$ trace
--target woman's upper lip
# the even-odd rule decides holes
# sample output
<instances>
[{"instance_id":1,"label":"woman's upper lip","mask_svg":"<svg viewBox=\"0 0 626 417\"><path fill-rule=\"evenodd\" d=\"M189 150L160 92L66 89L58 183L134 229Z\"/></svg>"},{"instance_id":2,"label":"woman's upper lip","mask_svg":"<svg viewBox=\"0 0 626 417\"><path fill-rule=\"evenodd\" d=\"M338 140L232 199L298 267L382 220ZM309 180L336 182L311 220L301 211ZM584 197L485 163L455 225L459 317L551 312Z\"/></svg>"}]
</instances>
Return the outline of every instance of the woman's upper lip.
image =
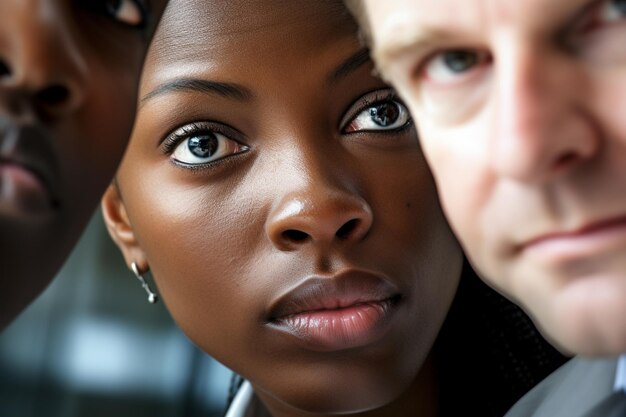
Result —
<instances>
[{"instance_id":1,"label":"woman's upper lip","mask_svg":"<svg viewBox=\"0 0 626 417\"><path fill-rule=\"evenodd\" d=\"M310 276L301 281L296 287L289 290L272 302L269 309L268 318L271 323L284 317L315 311L340 309L368 302L379 302L398 297L401 293L391 282L382 275L363 270L351 269L330 276Z\"/></svg>"},{"instance_id":2,"label":"woman's upper lip","mask_svg":"<svg viewBox=\"0 0 626 417\"><path fill-rule=\"evenodd\" d=\"M53 139L47 129L34 125L13 125L8 123L3 125L4 129L0 133L0 164L9 164L18 166L29 171L39 180L50 195L52 203L58 203L60 187L60 169L53 143Z\"/></svg>"},{"instance_id":3,"label":"woman's upper lip","mask_svg":"<svg viewBox=\"0 0 626 417\"><path fill-rule=\"evenodd\" d=\"M584 223L580 226L570 229L550 232L538 235L524 242L519 246L522 250L526 248L552 240L563 239L573 239L587 235L616 226L622 225L626 225L626 215L618 215L620 216L609 217Z\"/></svg>"}]
</instances>

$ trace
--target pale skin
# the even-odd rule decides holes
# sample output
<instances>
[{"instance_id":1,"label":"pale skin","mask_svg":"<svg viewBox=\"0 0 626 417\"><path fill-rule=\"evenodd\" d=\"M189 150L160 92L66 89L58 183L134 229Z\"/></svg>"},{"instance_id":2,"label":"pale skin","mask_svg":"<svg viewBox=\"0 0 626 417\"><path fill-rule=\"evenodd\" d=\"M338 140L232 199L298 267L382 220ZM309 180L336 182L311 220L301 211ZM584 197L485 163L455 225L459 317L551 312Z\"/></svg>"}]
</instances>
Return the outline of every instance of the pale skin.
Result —
<instances>
[{"instance_id":1,"label":"pale skin","mask_svg":"<svg viewBox=\"0 0 626 417\"><path fill-rule=\"evenodd\" d=\"M415 117L421 121L418 127L424 152L435 177L446 215L472 262L489 283L522 305L554 343L568 352L597 355L626 353L626 127L626 2L615 0L532 0L523 2L508 0L396 0L384 1L364 0L373 49L381 74L396 87Z\"/></svg>"}]
</instances>

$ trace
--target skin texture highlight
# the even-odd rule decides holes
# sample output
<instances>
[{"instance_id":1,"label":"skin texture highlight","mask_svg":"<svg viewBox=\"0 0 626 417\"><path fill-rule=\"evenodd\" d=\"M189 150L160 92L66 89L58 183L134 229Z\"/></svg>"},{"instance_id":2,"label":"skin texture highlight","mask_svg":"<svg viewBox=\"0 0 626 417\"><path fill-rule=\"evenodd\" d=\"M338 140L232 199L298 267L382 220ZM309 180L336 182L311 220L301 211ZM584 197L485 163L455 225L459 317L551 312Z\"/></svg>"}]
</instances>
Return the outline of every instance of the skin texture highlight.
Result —
<instances>
[{"instance_id":1,"label":"skin texture highlight","mask_svg":"<svg viewBox=\"0 0 626 417\"><path fill-rule=\"evenodd\" d=\"M166 0L139 2L135 0L110 1L30 0L3 0L0 4L0 148L0 328L4 327L44 289L58 270L78 238L118 165L131 130L136 106L136 92L141 68L151 35L165 6Z\"/></svg>"},{"instance_id":2,"label":"skin texture highlight","mask_svg":"<svg viewBox=\"0 0 626 417\"><path fill-rule=\"evenodd\" d=\"M177 323L196 345L252 382L256 392L273 416L317 416L341 413L368 416L437 415L436 373L429 354L457 287L463 256L442 214L434 186L405 107L386 84L372 74L373 66L359 43L355 25L339 1L318 2L267 0L254 2L174 1L170 3L147 59L142 80L138 116L129 147L116 179L103 198L103 211L111 235L121 249L128 265L135 261L142 272L150 269L162 298ZM280 324L304 315L292 314L294 309L316 310L303 316L344 314L319 305L318 288L311 285L345 285L350 296L370 291L393 295L383 303L372 303L376 310L351 305L369 318L336 325L339 331L309 330L305 325L293 333Z\"/></svg>"},{"instance_id":3,"label":"skin texture highlight","mask_svg":"<svg viewBox=\"0 0 626 417\"><path fill-rule=\"evenodd\" d=\"M490 284L524 307L554 343L569 352L591 355L612 355L626 352L626 166L626 118L623 111L626 92L626 4L623 0L529 1L472 0L464 2L425 0L394 0L383 2L365 0L373 49L381 74L398 89L414 116L418 118L421 143L434 176L446 215L474 266Z\"/></svg>"}]
</instances>

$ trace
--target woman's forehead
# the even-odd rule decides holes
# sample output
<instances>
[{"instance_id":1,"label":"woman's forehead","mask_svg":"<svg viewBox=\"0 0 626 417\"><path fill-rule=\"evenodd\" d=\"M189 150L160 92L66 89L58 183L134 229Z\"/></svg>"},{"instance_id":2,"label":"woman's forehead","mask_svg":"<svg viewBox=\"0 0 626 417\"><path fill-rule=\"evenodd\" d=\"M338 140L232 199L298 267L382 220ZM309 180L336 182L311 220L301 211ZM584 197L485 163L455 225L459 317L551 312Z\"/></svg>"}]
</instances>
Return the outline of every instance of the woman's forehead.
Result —
<instances>
[{"instance_id":1,"label":"woman's forehead","mask_svg":"<svg viewBox=\"0 0 626 417\"><path fill-rule=\"evenodd\" d=\"M219 73L227 71L235 77L233 66L240 70L242 66L262 66L270 60L273 65L280 61L317 55L340 39L344 46L346 37L356 41L356 25L339 0L312 1L308 0L261 0L249 1L237 0L226 2L219 0L172 0L157 32L146 61L143 84L152 84L181 75Z\"/></svg>"},{"instance_id":2,"label":"woman's forehead","mask_svg":"<svg viewBox=\"0 0 626 417\"><path fill-rule=\"evenodd\" d=\"M162 20L155 42L163 42L175 38L186 38L235 37L240 34L252 33L260 33L270 30L277 30L281 27L298 27L311 20L320 21L329 21L328 26L343 20L345 24L352 19L340 0L251 0L171 0Z\"/></svg>"}]
</instances>

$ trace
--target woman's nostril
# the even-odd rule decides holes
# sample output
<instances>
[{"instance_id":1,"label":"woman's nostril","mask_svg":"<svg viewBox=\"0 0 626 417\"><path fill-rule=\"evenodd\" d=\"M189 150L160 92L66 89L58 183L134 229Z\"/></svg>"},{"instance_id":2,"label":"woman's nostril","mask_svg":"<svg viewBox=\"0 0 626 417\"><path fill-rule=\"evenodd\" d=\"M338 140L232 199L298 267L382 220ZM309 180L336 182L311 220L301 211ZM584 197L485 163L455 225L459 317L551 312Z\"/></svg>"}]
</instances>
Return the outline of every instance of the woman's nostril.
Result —
<instances>
[{"instance_id":1,"label":"woman's nostril","mask_svg":"<svg viewBox=\"0 0 626 417\"><path fill-rule=\"evenodd\" d=\"M309 237L310 236L306 233L298 230L291 229L283 232L282 231L282 236L285 240L296 243L306 241Z\"/></svg>"},{"instance_id":2,"label":"woman's nostril","mask_svg":"<svg viewBox=\"0 0 626 417\"><path fill-rule=\"evenodd\" d=\"M359 219L352 219L344 224L342 227L337 230L336 235L338 238L343 239L348 238L358 226L359 222Z\"/></svg>"},{"instance_id":3,"label":"woman's nostril","mask_svg":"<svg viewBox=\"0 0 626 417\"><path fill-rule=\"evenodd\" d=\"M41 90L37 95L37 99L45 104L51 105L60 104L68 100L69 94L69 90L65 87L61 85L54 85Z\"/></svg>"}]
</instances>

